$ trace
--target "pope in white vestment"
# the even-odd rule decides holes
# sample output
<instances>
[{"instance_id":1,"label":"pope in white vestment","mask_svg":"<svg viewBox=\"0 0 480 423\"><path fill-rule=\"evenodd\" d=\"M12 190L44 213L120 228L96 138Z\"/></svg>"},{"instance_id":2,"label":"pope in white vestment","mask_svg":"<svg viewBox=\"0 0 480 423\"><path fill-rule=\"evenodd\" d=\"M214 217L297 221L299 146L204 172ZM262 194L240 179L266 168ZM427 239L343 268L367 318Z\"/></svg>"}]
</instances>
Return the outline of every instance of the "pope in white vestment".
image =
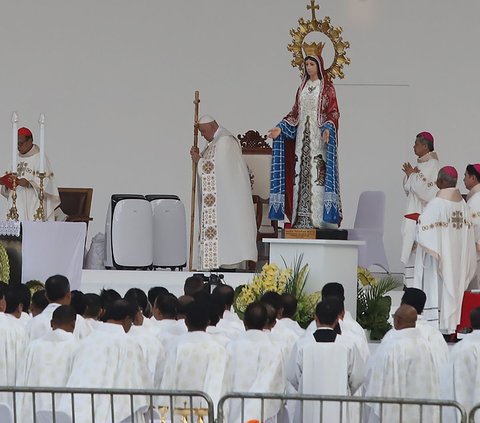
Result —
<instances>
[{"instance_id":1,"label":"pope in white vestment","mask_svg":"<svg viewBox=\"0 0 480 423\"><path fill-rule=\"evenodd\" d=\"M418 157L415 169L408 163L403 164L403 170L405 174L403 185L404 190L407 197L407 204L405 214L417 213L421 214L429 201L433 199L438 189L435 182L440 168L439 162L437 154L433 150L433 136L427 132L423 132L417 135L414 148L415 153ZM416 225L414 220L406 218L403 219L402 235L403 241L401 255L401 261L406 265L413 263L411 257L416 235Z\"/></svg>"},{"instance_id":2,"label":"pope in white vestment","mask_svg":"<svg viewBox=\"0 0 480 423\"><path fill-rule=\"evenodd\" d=\"M475 273L477 260L475 246L474 230L470 210L460 194L459 190L455 188L457 177L457 171L453 168L449 166L440 169L437 184L441 188L437 195L427 206L419 218L417 228L418 232L417 239L418 245L415 266L414 286L423 290L427 296L427 301L424 314L428 320L439 318L439 329L444 333L454 333L460 321L461 307L464 293L471 281Z\"/></svg>"},{"instance_id":3,"label":"pope in white vestment","mask_svg":"<svg viewBox=\"0 0 480 423\"><path fill-rule=\"evenodd\" d=\"M207 146L199 155L198 148L192 147L191 153L192 159L198 163L198 181L200 206L199 269L214 269L224 266L238 265L244 261L257 261L256 235L257 231L249 174L244 160L239 142L233 135L224 128L218 126L214 119L208 116L199 119L199 130L208 142Z\"/></svg>"},{"instance_id":4,"label":"pope in white vestment","mask_svg":"<svg viewBox=\"0 0 480 423\"><path fill-rule=\"evenodd\" d=\"M39 205L38 195L40 190L40 180L39 176L40 166L40 159L41 153L39 147L33 143L33 137L31 132L26 128L19 128L18 133L17 179L21 182L16 187L17 198L16 205L20 221L32 221ZM43 181L44 185L44 206L45 220L54 220L54 210L60 203L60 199L53 172L48 159L45 155L44 168L46 176ZM12 191L2 184L1 193L8 201L7 211L12 207Z\"/></svg>"}]
</instances>

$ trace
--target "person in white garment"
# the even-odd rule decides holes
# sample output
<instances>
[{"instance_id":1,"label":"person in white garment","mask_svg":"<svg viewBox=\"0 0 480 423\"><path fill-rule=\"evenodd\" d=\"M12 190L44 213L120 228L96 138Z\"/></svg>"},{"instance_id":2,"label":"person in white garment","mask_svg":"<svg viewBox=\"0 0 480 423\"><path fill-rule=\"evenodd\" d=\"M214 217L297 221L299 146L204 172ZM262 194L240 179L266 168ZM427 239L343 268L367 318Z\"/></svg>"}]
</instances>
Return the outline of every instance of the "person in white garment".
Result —
<instances>
[{"instance_id":1,"label":"person in white garment","mask_svg":"<svg viewBox=\"0 0 480 423\"><path fill-rule=\"evenodd\" d=\"M421 289L427 294L424 316L429 320L438 320L439 329L446 335L454 333L460 321L462 300L464 293L475 274L477 261L474 230L470 210L456 187L458 175L456 169L450 166L444 166L438 173L437 184L439 191L434 199L430 201L418 219L417 230L417 248L414 275L414 287Z\"/></svg>"},{"instance_id":2,"label":"person in white garment","mask_svg":"<svg viewBox=\"0 0 480 423\"><path fill-rule=\"evenodd\" d=\"M297 311L297 307L298 301L292 294L285 293L281 295L282 307L282 312L281 316L277 321L276 327L285 327L292 331L299 337L303 336L305 330L293 319Z\"/></svg>"},{"instance_id":3,"label":"person in white garment","mask_svg":"<svg viewBox=\"0 0 480 423\"><path fill-rule=\"evenodd\" d=\"M363 381L365 368L364 361L359 351L353 342L334 331L338 323L341 306L339 299L334 297L327 297L317 304L315 315L317 330L301 338L293 349L287 371L288 381L295 391L302 394L327 395L353 395L361 385ZM294 422L301 422L302 410L303 406L303 421L320 421L320 410L307 402L302 405L298 404L288 407ZM324 404L323 421L338 421L339 407Z\"/></svg>"},{"instance_id":4,"label":"person in white garment","mask_svg":"<svg viewBox=\"0 0 480 423\"><path fill-rule=\"evenodd\" d=\"M205 149L200 153L198 147L192 147L190 153L193 161L198 164L198 182L200 227L199 228L199 269L206 270L216 269L222 267L245 267L245 261L257 261L257 252L256 239L257 229L249 175L246 163L243 158L239 141L228 131L224 128L219 126L213 117L206 115L199 119L199 131L208 143Z\"/></svg>"},{"instance_id":5,"label":"person in white garment","mask_svg":"<svg viewBox=\"0 0 480 423\"><path fill-rule=\"evenodd\" d=\"M402 398L411 399L439 399L440 392L435 361L425 339L416 327L417 312L414 307L403 304L393 314L395 331L388 338L383 341L370 359L365 381L365 396L372 397ZM382 405L370 403L366 405L364 422L368 423L387 422L391 423L412 422L434 423L439 421L438 407L434 408L424 407L423 421L420 416L420 408L416 406L402 406L403 419L400 418L400 408L396 406Z\"/></svg>"},{"instance_id":6,"label":"person in white garment","mask_svg":"<svg viewBox=\"0 0 480 423\"><path fill-rule=\"evenodd\" d=\"M76 318L76 312L73 307L66 305L61 305L53 311L51 322L52 331L30 342L25 353L25 361L22 368L22 386L60 388L65 386L70 376L73 359L78 343L73 334ZM36 394L35 399L35 411L29 394L25 394L24 398L21 402L23 406L23 422L34 422L34 412L41 410L52 410L52 396L48 394ZM60 396L55 396L57 402Z\"/></svg>"},{"instance_id":7,"label":"person in white garment","mask_svg":"<svg viewBox=\"0 0 480 423\"><path fill-rule=\"evenodd\" d=\"M480 402L480 308L471 310L470 317L471 324L473 331L467 335L451 349L450 358L444 377L445 392L447 399L455 400L466 408L468 414L472 407ZM477 416L475 421L479 421ZM450 421L455 422L452 418Z\"/></svg>"},{"instance_id":8,"label":"person in white garment","mask_svg":"<svg viewBox=\"0 0 480 423\"><path fill-rule=\"evenodd\" d=\"M41 154L39 146L33 143L33 133L27 128L23 127L18 130L18 146L16 192L17 193L16 206L20 221L32 221L39 205L38 195L40 190L40 176L39 178ZM54 211L60 204L60 198L54 176L48 159L45 155L44 166L44 171L46 175L44 179L44 204L45 220L55 220ZM1 194L8 199L7 211L12 207L12 190L5 185L2 185Z\"/></svg>"},{"instance_id":9,"label":"person in white garment","mask_svg":"<svg viewBox=\"0 0 480 423\"><path fill-rule=\"evenodd\" d=\"M447 343L439 330L422 315L427 298L425 293L421 290L417 288L405 288L405 290L401 300L401 304L405 304L414 307L417 312L417 316L416 327L421 336L425 339L435 361L437 371L436 373L439 379L440 375L449 357L449 351ZM393 335L396 329L392 328L385 336L383 339L386 340Z\"/></svg>"},{"instance_id":10,"label":"person in white garment","mask_svg":"<svg viewBox=\"0 0 480 423\"><path fill-rule=\"evenodd\" d=\"M408 162L404 163L402 169L404 175L403 186L407 199L405 214L421 214L428 202L434 198L438 189L436 185L437 174L440 167L438 157L434 149L434 139L431 133L427 132L421 132L416 137L413 148L414 152L417 157L417 162L415 167ZM411 253L415 251L416 224L415 220L404 217L402 225L402 240L401 261L405 264L406 286L412 286L413 270L415 255Z\"/></svg>"},{"instance_id":11,"label":"person in white garment","mask_svg":"<svg viewBox=\"0 0 480 423\"><path fill-rule=\"evenodd\" d=\"M61 305L70 305L71 297L70 285L68 278L62 275L49 276L45 283L45 290L46 296L49 302L48 306L39 314L30 320L27 325L26 328L29 339L32 340L40 337L51 331L51 327L50 323L52 316L54 310ZM76 323L74 334L77 339L81 339L90 333L90 327L85 323L85 319L80 315L77 314Z\"/></svg>"},{"instance_id":12,"label":"person in white garment","mask_svg":"<svg viewBox=\"0 0 480 423\"><path fill-rule=\"evenodd\" d=\"M26 333L24 326L14 316L3 313L6 306L6 302L5 298L8 287L5 283L0 283L0 386L15 386L20 385L20 374L21 368L24 358L24 354L28 339ZM6 392L0 393L0 403L5 403L13 407L12 395Z\"/></svg>"},{"instance_id":13,"label":"person in white garment","mask_svg":"<svg viewBox=\"0 0 480 423\"><path fill-rule=\"evenodd\" d=\"M464 181L465 187L470 191L467 195L467 205L470 206L472 219L474 226L477 255L477 260L476 277L470 286L470 289L476 289L480 288L480 164L469 164L466 169L464 177Z\"/></svg>"},{"instance_id":14,"label":"person in white garment","mask_svg":"<svg viewBox=\"0 0 480 423\"><path fill-rule=\"evenodd\" d=\"M225 375L227 363L227 354L225 348L205 331L209 323L209 314L202 301L195 301L187 307L185 322L189 332L179 336L173 344L168 348L163 376L160 386L154 386L163 390L197 390L205 392L210 396L214 404L218 404L219 400L225 391ZM188 408L190 402L189 398L176 397L174 401L177 407L183 407L186 400ZM204 400L193 399L193 407L206 407ZM160 400L160 405L169 405L169 399Z\"/></svg>"},{"instance_id":15,"label":"person in white garment","mask_svg":"<svg viewBox=\"0 0 480 423\"><path fill-rule=\"evenodd\" d=\"M246 330L227 345L228 361L226 381L226 392L264 393L271 394L275 393L283 394L285 390L285 377L282 353L272 341L268 334L263 329L267 320L267 312L264 305L258 302L253 302L247 306L244 316L244 322ZM243 405L243 421L241 420L242 412L242 404L240 400L228 401L228 421L232 423L240 423L253 419L265 421L276 416L280 408L280 401L265 401L262 416L262 405L260 400L246 400Z\"/></svg>"},{"instance_id":16,"label":"person in white garment","mask_svg":"<svg viewBox=\"0 0 480 423\"><path fill-rule=\"evenodd\" d=\"M225 284L221 284L216 286L212 292L212 296L216 297L224 304L224 310L219 322L217 323L216 327L224 333L228 337L232 339L241 334L246 330L242 321L234 311L232 311L234 296L234 288Z\"/></svg>"},{"instance_id":17,"label":"person in white garment","mask_svg":"<svg viewBox=\"0 0 480 423\"><path fill-rule=\"evenodd\" d=\"M141 347L135 339L128 334L133 322L135 311L125 300L116 300L105 311L105 322L94 329L90 335L81 342L73 360L71 374L65 387L76 388L123 389L127 390L144 389L152 389L153 383ZM92 423L92 407L96 422L120 422L130 417L132 407L135 420L146 412L150 403L150 398L142 396L135 396L132 404L122 396L115 396L114 401L114 415L113 417L110 395L95 395L93 403L90 396L76 395L74 399L75 423ZM71 416L72 412L71 397L67 394L61 401L60 409Z\"/></svg>"}]
</instances>

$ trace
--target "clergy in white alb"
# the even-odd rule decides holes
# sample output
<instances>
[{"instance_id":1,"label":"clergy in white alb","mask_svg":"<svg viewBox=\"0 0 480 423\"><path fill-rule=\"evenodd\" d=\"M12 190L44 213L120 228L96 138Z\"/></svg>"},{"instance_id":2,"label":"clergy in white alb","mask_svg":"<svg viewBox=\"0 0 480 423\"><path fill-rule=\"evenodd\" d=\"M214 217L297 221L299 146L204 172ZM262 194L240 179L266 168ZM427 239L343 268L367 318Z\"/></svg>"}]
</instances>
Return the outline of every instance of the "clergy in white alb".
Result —
<instances>
[{"instance_id":1,"label":"clergy in white alb","mask_svg":"<svg viewBox=\"0 0 480 423\"><path fill-rule=\"evenodd\" d=\"M257 261L256 232L257 234L255 215L249 174L239 142L229 131L219 126L211 116L203 116L199 121L198 128L202 135L209 143L200 155L198 147L192 147L191 152L192 160L198 164L198 184L200 225L199 230L199 263L198 268L207 270L214 269L224 266L241 266L242 261Z\"/></svg>"},{"instance_id":2,"label":"clergy in white alb","mask_svg":"<svg viewBox=\"0 0 480 423\"><path fill-rule=\"evenodd\" d=\"M438 189L436 185L437 174L440 167L437 155L434 151L434 140L432 135L428 132L422 132L416 136L414 147L414 153L418 157L416 167L413 167L409 162L404 163L402 169L405 175L403 182L403 186L407 199L405 214L422 213L427 203L433 199ZM414 247L416 232L416 227L415 220L404 217L402 227L402 236L403 240L401 254L401 261L410 269L413 265L414 255L412 258L412 253ZM409 271L407 276L412 277Z\"/></svg>"},{"instance_id":3,"label":"clergy in white alb","mask_svg":"<svg viewBox=\"0 0 480 423\"><path fill-rule=\"evenodd\" d=\"M17 167L16 206L20 221L32 221L39 206L40 179L39 175L40 171L41 152L37 144L33 144L33 136L31 132L28 128L20 128L18 131L18 146ZM45 220L54 220L54 212L56 207L60 205L60 199L57 186L54 177L48 158L45 155L44 164L45 177L43 182L44 186L44 208ZM7 209L9 210L12 206L12 190L5 185L1 186L1 194L6 197L8 202Z\"/></svg>"},{"instance_id":4,"label":"clergy in white alb","mask_svg":"<svg viewBox=\"0 0 480 423\"><path fill-rule=\"evenodd\" d=\"M446 341L436 325L424 318L422 314L426 301L426 295L422 290L413 287L409 288L405 288L405 290L401 300L401 304L405 304L414 307L417 313L416 328L419 334L426 342L427 347L430 351L435 363L435 370L434 374L437 379L437 382L440 387L441 381L441 375L449 358L449 349ZM396 329L392 328L389 332L387 332L382 341L387 341L391 336L395 336Z\"/></svg>"},{"instance_id":5,"label":"clergy in white alb","mask_svg":"<svg viewBox=\"0 0 480 423\"><path fill-rule=\"evenodd\" d=\"M380 397L414 399L439 399L440 392L435 361L425 339L415 326L417 315L415 308L403 303L396 311L394 315L394 326L396 331L392 332L388 338L384 339L370 359L365 381L365 397ZM423 417L420 416L421 411L418 406L402 406L402 413L403 419L400 419L400 410L398 406L385 404L381 408L379 404L368 403L365 409L365 417L364 422L369 423L385 422L392 423L410 422L437 423L439 419L438 407L423 407Z\"/></svg>"},{"instance_id":6,"label":"clergy in white alb","mask_svg":"<svg viewBox=\"0 0 480 423\"><path fill-rule=\"evenodd\" d=\"M52 331L50 322L51 322L53 311L61 305L70 305L71 296L69 279L62 275L55 275L48 278L45 283L45 293L49 302L48 306L44 310L29 321L26 327L27 333L30 340L36 339ZM91 329L82 316L77 314L74 336L78 339L81 339L85 337L90 333Z\"/></svg>"},{"instance_id":7,"label":"clergy in white alb","mask_svg":"<svg viewBox=\"0 0 480 423\"><path fill-rule=\"evenodd\" d=\"M25 353L25 360L21 371L22 378L20 386L61 388L65 387L71 372L73 359L78 343L73 334L76 318L76 313L72 306L63 305L56 308L53 313L51 323L52 331L30 342ZM35 397L35 411L31 395L25 394L20 402L23 406L22 413L23 422L34 422L34 412L41 410L52 410L52 395L39 393ZM59 401L59 395L55 395L55 401Z\"/></svg>"},{"instance_id":8,"label":"clergy in white alb","mask_svg":"<svg viewBox=\"0 0 480 423\"><path fill-rule=\"evenodd\" d=\"M214 404L218 404L219 400L225 391L225 375L227 363L227 354L225 348L213 339L211 335L205 332L209 322L208 312L202 303L195 301L187 308L186 324L189 332L179 336L174 344L167 348L167 353L164 371L160 386L154 386L163 390L197 390L207 393L211 398ZM190 408L190 398L176 397L174 401L177 407L184 407L184 401ZM193 398L193 408L204 408L208 405L199 398ZM169 406L170 402L168 398L158 398L159 405Z\"/></svg>"},{"instance_id":9,"label":"clergy in white alb","mask_svg":"<svg viewBox=\"0 0 480 423\"><path fill-rule=\"evenodd\" d=\"M281 294L282 306L283 304L281 317L277 321L276 326L284 327L288 329L296 334L298 338L304 335L305 331L294 319L294 317L297 311L297 306L298 300L292 295L287 293Z\"/></svg>"},{"instance_id":10,"label":"clergy in white alb","mask_svg":"<svg viewBox=\"0 0 480 423\"><path fill-rule=\"evenodd\" d=\"M71 374L66 385L69 388L123 389L127 390L144 389L151 389L153 384L149 382L151 378L141 347L135 339L127 334L131 327L134 315L134 309L124 300L117 300L106 310L107 316L107 321L99 326L86 338L82 340L74 357ZM150 400L147 396L135 395L132 400L133 404L123 396L113 396L113 415L110 395L94 395L94 402L89 395L75 395L75 423L92 423L92 407L96 422L118 422L131 417L131 407L134 414L134 423L141 422L150 405ZM71 416L72 412L71 396L67 395L62 398L60 409Z\"/></svg>"},{"instance_id":11,"label":"clergy in white alb","mask_svg":"<svg viewBox=\"0 0 480 423\"><path fill-rule=\"evenodd\" d=\"M245 330L243 322L233 310L232 312L234 297L234 288L225 284L221 284L216 286L212 292L212 295L218 298L224 305L224 310L219 322L217 323L216 327L224 333L229 338L233 339L237 336L242 334Z\"/></svg>"},{"instance_id":12,"label":"clergy in white alb","mask_svg":"<svg viewBox=\"0 0 480 423\"><path fill-rule=\"evenodd\" d=\"M460 321L461 307L464 293L475 274L477 261L474 230L470 210L456 187L458 175L454 167L446 166L439 171L437 185L440 190L435 197L427 206L418 219L417 230L417 239L418 245L415 264L414 286L424 291L427 296L424 315L428 320L439 318L439 328L443 333L450 334L454 332Z\"/></svg>"},{"instance_id":13,"label":"clergy in white alb","mask_svg":"<svg viewBox=\"0 0 480 423\"><path fill-rule=\"evenodd\" d=\"M480 289L480 164L471 164L467 166L464 177L464 181L465 187L470 191L467 195L467 204L470 208L471 212L471 216L474 227L477 256L476 278L471 284L469 288L472 289Z\"/></svg>"},{"instance_id":14,"label":"clergy in white alb","mask_svg":"<svg viewBox=\"0 0 480 423\"><path fill-rule=\"evenodd\" d=\"M459 342L455 344L451 350L450 357L444 376L443 384L445 389L446 399L454 400L458 402L466 408L468 414L473 406L480 403L480 307L471 311L470 318L473 332L467 335ZM475 422L480 422L480 414L476 412Z\"/></svg>"},{"instance_id":15,"label":"clergy in white alb","mask_svg":"<svg viewBox=\"0 0 480 423\"><path fill-rule=\"evenodd\" d=\"M253 302L246 308L244 316L246 331L229 343L226 348L228 355L228 363L226 375L226 392L281 394L285 392L286 382L282 353L263 330L267 320L267 312L264 305L258 302ZM228 422L235 423L242 423L249 420L265 421L276 416L280 409L281 401L264 401L262 415L262 402L258 400L244 400L242 413L242 401L233 399L227 402L228 410Z\"/></svg>"},{"instance_id":16,"label":"clergy in white alb","mask_svg":"<svg viewBox=\"0 0 480 423\"><path fill-rule=\"evenodd\" d=\"M177 320L177 316L179 304L178 300L173 294L169 293L167 294L158 296L154 302L153 311L153 331L161 343L165 351L166 351L178 336L187 332L186 326L181 324ZM158 382L159 384L162 378ZM162 373L160 377L164 374Z\"/></svg>"},{"instance_id":17,"label":"clergy in white alb","mask_svg":"<svg viewBox=\"0 0 480 423\"><path fill-rule=\"evenodd\" d=\"M338 323L338 318L341 307L341 301L335 297L327 297L317 304L315 318L317 329L314 333L308 333L298 341L292 351L287 372L287 377L290 384L298 393L320 395L353 395L362 384L365 370L364 361L359 351L353 342L342 335L338 335L334 329ZM294 422L300 422L303 414L303 421L319 421L321 412L318 405L307 402L302 404L298 402L287 406ZM342 411L338 405L325 403L323 407L323 421L339 421L339 414L343 412L347 413L346 408Z\"/></svg>"}]
</instances>

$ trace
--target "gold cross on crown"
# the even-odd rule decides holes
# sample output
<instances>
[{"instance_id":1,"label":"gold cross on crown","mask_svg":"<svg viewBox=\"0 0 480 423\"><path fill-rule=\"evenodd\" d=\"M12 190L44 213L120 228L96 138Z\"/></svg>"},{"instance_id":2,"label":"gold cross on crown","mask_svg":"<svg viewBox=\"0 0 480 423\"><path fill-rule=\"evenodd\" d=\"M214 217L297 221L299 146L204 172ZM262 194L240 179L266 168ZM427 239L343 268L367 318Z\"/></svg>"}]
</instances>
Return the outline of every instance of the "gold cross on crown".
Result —
<instances>
[{"instance_id":1,"label":"gold cross on crown","mask_svg":"<svg viewBox=\"0 0 480 423\"><path fill-rule=\"evenodd\" d=\"M310 5L307 5L307 10L311 10L312 12L312 21L316 21L315 10L319 10L319 5L315 5L315 0L310 0Z\"/></svg>"}]
</instances>

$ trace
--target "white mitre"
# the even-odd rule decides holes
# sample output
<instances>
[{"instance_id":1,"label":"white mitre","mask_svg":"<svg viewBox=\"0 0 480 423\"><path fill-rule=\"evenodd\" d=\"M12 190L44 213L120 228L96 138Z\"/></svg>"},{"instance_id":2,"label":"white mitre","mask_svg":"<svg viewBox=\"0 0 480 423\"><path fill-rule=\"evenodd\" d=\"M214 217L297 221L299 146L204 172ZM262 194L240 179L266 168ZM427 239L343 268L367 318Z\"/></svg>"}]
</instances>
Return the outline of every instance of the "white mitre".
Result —
<instances>
[{"instance_id":1,"label":"white mitre","mask_svg":"<svg viewBox=\"0 0 480 423\"><path fill-rule=\"evenodd\" d=\"M215 122L215 118L209 115L204 115L199 119L198 123L200 124L204 124L208 123Z\"/></svg>"}]
</instances>

